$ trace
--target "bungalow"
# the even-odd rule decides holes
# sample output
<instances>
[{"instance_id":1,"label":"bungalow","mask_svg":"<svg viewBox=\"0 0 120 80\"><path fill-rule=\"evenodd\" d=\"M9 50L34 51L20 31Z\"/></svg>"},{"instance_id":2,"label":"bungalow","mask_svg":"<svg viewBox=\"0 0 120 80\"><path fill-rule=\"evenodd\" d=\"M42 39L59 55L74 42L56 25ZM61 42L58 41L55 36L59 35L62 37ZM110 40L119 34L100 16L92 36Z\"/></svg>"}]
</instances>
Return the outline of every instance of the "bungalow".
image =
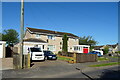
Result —
<instances>
[{"instance_id":1,"label":"bungalow","mask_svg":"<svg viewBox=\"0 0 120 80\"><path fill-rule=\"evenodd\" d=\"M95 46L94 50L102 50L107 46L109 49L109 53L114 53L118 51L119 51L118 48L118 42L117 44L111 45L107 45L99 46Z\"/></svg>"}]
</instances>

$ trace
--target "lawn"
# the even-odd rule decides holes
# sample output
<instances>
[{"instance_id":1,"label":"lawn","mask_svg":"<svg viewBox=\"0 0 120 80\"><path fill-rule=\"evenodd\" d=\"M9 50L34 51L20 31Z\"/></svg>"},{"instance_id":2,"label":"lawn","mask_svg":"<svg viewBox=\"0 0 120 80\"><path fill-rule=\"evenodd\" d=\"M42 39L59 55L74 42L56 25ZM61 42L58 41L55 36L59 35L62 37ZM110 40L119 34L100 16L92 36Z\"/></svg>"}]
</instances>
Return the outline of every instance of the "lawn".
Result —
<instances>
[{"instance_id":1,"label":"lawn","mask_svg":"<svg viewBox=\"0 0 120 80\"><path fill-rule=\"evenodd\" d=\"M91 65L88 67L98 67L109 66L116 65L120 64L120 63L116 62L109 62L111 63L107 63L95 65Z\"/></svg>"},{"instance_id":2,"label":"lawn","mask_svg":"<svg viewBox=\"0 0 120 80\"><path fill-rule=\"evenodd\" d=\"M110 59L103 57L98 57L98 61L105 61Z\"/></svg>"},{"instance_id":3,"label":"lawn","mask_svg":"<svg viewBox=\"0 0 120 80\"><path fill-rule=\"evenodd\" d=\"M120 57L111 56L111 58L118 58Z\"/></svg>"}]
</instances>

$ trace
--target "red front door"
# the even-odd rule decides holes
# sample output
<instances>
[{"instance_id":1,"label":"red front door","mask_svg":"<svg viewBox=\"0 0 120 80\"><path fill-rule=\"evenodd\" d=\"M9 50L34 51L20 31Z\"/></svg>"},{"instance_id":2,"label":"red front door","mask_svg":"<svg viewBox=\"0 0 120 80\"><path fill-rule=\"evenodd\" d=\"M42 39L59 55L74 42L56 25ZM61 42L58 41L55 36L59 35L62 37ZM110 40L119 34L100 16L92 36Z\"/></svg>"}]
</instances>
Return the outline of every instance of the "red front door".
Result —
<instances>
[{"instance_id":1,"label":"red front door","mask_svg":"<svg viewBox=\"0 0 120 80\"><path fill-rule=\"evenodd\" d=\"M88 48L83 48L83 53L88 53Z\"/></svg>"}]
</instances>

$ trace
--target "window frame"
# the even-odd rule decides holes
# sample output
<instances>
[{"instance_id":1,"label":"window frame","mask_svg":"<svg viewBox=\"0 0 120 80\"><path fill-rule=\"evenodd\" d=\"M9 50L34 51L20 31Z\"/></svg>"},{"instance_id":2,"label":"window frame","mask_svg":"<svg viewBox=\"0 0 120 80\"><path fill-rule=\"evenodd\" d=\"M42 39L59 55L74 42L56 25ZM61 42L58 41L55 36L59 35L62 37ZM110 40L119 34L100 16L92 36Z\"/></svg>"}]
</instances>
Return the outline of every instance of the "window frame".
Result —
<instances>
[{"instance_id":1,"label":"window frame","mask_svg":"<svg viewBox=\"0 0 120 80\"><path fill-rule=\"evenodd\" d=\"M40 38L42 36L40 34L36 34L35 36L36 38Z\"/></svg>"},{"instance_id":2,"label":"window frame","mask_svg":"<svg viewBox=\"0 0 120 80\"><path fill-rule=\"evenodd\" d=\"M47 35L48 37L48 39L55 40L55 35Z\"/></svg>"},{"instance_id":3,"label":"window frame","mask_svg":"<svg viewBox=\"0 0 120 80\"><path fill-rule=\"evenodd\" d=\"M48 45L48 48L47 46L48 50L53 51L56 51L56 46L54 45ZM49 47L49 46L53 46L53 50L50 50Z\"/></svg>"}]
</instances>

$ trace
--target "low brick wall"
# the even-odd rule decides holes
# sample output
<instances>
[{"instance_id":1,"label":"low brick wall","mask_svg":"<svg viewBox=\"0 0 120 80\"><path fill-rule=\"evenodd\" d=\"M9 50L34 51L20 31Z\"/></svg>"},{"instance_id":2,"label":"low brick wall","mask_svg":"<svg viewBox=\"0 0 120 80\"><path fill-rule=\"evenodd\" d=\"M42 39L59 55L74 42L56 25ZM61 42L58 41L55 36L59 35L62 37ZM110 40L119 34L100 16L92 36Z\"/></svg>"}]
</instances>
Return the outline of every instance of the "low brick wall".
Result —
<instances>
[{"instance_id":1,"label":"low brick wall","mask_svg":"<svg viewBox=\"0 0 120 80\"><path fill-rule=\"evenodd\" d=\"M0 58L0 60L2 63L2 69L13 69L13 58Z\"/></svg>"}]
</instances>

